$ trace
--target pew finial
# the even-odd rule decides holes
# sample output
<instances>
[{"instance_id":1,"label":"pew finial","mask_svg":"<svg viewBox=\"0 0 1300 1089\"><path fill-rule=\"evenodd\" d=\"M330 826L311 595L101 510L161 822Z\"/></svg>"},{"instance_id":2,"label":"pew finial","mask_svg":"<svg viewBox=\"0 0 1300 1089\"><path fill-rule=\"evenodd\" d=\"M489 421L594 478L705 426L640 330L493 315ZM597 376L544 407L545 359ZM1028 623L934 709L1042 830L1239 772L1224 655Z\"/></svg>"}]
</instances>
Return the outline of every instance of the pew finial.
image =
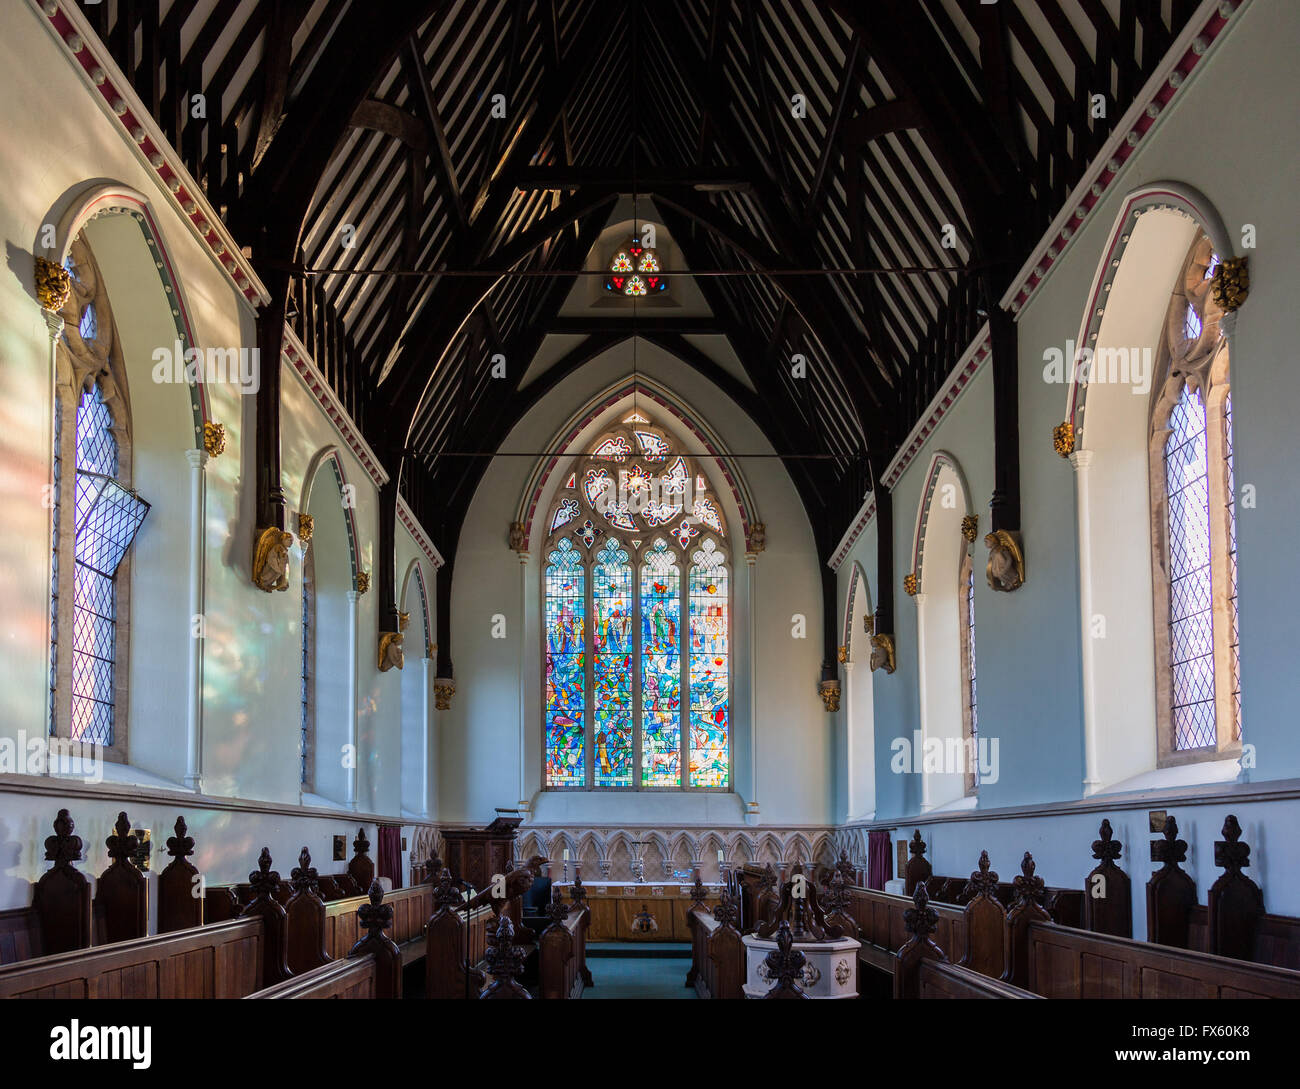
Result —
<instances>
[{"instance_id":1,"label":"pew finial","mask_svg":"<svg viewBox=\"0 0 1300 1089\"><path fill-rule=\"evenodd\" d=\"M1092 846L1093 858L1104 862L1108 861L1115 862L1121 857L1122 849L1122 842L1113 839L1113 829L1108 819L1103 819L1099 829L1099 839L1093 842Z\"/></svg>"},{"instance_id":2,"label":"pew finial","mask_svg":"<svg viewBox=\"0 0 1300 1089\"><path fill-rule=\"evenodd\" d=\"M357 913L362 927L372 937L378 937L393 924L394 913L393 905L384 903L384 889L377 879L372 882L368 891L368 903L360 906Z\"/></svg>"},{"instance_id":3,"label":"pew finial","mask_svg":"<svg viewBox=\"0 0 1300 1089\"><path fill-rule=\"evenodd\" d=\"M1249 865L1250 846L1240 841L1242 830L1236 816L1230 813L1226 818L1222 830L1223 840L1215 843L1215 865L1231 873L1238 873Z\"/></svg>"},{"instance_id":4,"label":"pew finial","mask_svg":"<svg viewBox=\"0 0 1300 1089\"><path fill-rule=\"evenodd\" d=\"M131 823L125 811L120 811L114 826L114 832L105 841L109 858L116 862L122 862L131 861L139 846L137 839L131 832Z\"/></svg>"},{"instance_id":5,"label":"pew finial","mask_svg":"<svg viewBox=\"0 0 1300 1089\"><path fill-rule=\"evenodd\" d=\"M913 907L904 911L904 925L907 932L915 937L918 942L924 941L938 929L938 915L934 908L930 906L928 889L925 882L918 882L913 894Z\"/></svg>"},{"instance_id":6,"label":"pew finial","mask_svg":"<svg viewBox=\"0 0 1300 1089\"><path fill-rule=\"evenodd\" d=\"M701 879L700 871L697 869L694 874L694 882L690 891L690 896L693 906L702 906L706 900L708 895L708 891Z\"/></svg>"},{"instance_id":7,"label":"pew finial","mask_svg":"<svg viewBox=\"0 0 1300 1089\"><path fill-rule=\"evenodd\" d=\"M1018 904L1022 901L1031 901L1041 907L1046 894L1045 881L1036 874L1036 864L1031 853L1026 851L1021 862L1021 874L1016 876L1013 881L1014 902Z\"/></svg>"},{"instance_id":8,"label":"pew finial","mask_svg":"<svg viewBox=\"0 0 1300 1089\"><path fill-rule=\"evenodd\" d=\"M978 861L978 869L971 874L966 888L976 897L995 899L1000 876L990 868L990 861L987 850L983 850Z\"/></svg>"},{"instance_id":9,"label":"pew finial","mask_svg":"<svg viewBox=\"0 0 1300 1089\"><path fill-rule=\"evenodd\" d=\"M579 906L584 906L587 896L587 890L582 883L580 866L575 869L575 875L573 884L570 889L571 900Z\"/></svg>"},{"instance_id":10,"label":"pew finial","mask_svg":"<svg viewBox=\"0 0 1300 1089\"><path fill-rule=\"evenodd\" d=\"M480 994L480 999L498 999L531 998L526 989L515 980L523 970L524 958L514 941L516 931L508 914L502 913L495 928L489 927L486 951L484 957L488 973L493 977L493 982Z\"/></svg>"},{"instance_id":11,"label":"pew finial","mask_svg":"<svg viewBox=\"0 0 1300 1089\"><path fill-rule=\"evenodd\" d=\"M1151 861L1161 863L1164 870L1179 869L1179 864L1186 860L1188 845L1184 840L1178 839L1178 824L1175 816L1171 814L1166 817L1162 833L1162 839L1151 841Z\"/></svg>"},{"instance_id":12,"label":"pew finial","mask_svg":"<svg viewBox=\"0 0 1300 1089\"><path fill-rule=\"evenodd\" d=\"M74 834L75 824L67 809L60 809L53 823L55 835L45 838L45 860L64 865L82 860L82 839Z\"/></svg>"},{"instance_id":13,"label":"pew finial","mask_svg":"<svg viewBox=\"0 0 1300 1089\"><path fill-rule=\"evenodd\" d=\"M180 860L188 857L193 854L195 844L193 838L188 835L187 823L182 815L178 815L174 825L174 835L166 840L166 847L170 857Z\"/></svg>"},{"instance_id":14,"label":"pew finial","mask_svg":"<svg viewBox=\"0 0 1300 1089\"><path fill-rule=\"evenodd\" d=\"M725 886L721 893L719 903L713 908L713 917L725 928L734 928L738 915L738 911L735 896Z\"/></svg>"},{"instance_id":15,"label":"pew finial","mask_svg":"<svg viewBox=\"0 0 1300 1089\"><path fill-rule=\"evenodd\" d=\"M764 960L764 967L773 984L766 997L772 998L787 997L805 997L800 986L806 961L805 954L800 950L793 949L793 935L789 922L782 920L776 932L777 949L768 953Z\"/></svg>"},{"instance_id":16,"label":"pew finial","mask_svg":"<svg viewBox=\"0 0 1300 1089\"><path fill-rule=\"evenodd\" d=\"M319 885L318 872L311 864L311 856L308 848L304 846L300 851L298 866L291 870L290 874L291 884L295 894L317 893Z\"/></svg>"},{"instance_id":17,"label":"pew finial","mask_svg":"<svg viewBox=\"0 0 1300 1089\"><path fill-rule=\"evenodd\" d=\"M919 829L915 829L912 840L909 843L909 851L912 856L923 858L928 847L922 838Z\"/></svg>"},{"instance_id":18,"label":"pew finial","mask_svg":"<svg viewBox=\"0 0 1300 1089\"><path fill-rule=\"evenodd\" d=\"M359 827L356 839L353 842L354 854L359 855L364 855L369 851L370 843L366 835L364 827Z\"/></svg>"},{"instance_id":19,"label":"pew finial","mask_svg":"<svg viewBox=\"0 0 1300 1089\"><path fill-rule=\"evenodd\" d=\"M268 847L264 846L259 854L257 870L250 872L249 879L249 884L257 899L272 899L274 894L280 883L280 876L278 872L271 869L272 863L272 857Z\"/></svg>"}]
</instances>

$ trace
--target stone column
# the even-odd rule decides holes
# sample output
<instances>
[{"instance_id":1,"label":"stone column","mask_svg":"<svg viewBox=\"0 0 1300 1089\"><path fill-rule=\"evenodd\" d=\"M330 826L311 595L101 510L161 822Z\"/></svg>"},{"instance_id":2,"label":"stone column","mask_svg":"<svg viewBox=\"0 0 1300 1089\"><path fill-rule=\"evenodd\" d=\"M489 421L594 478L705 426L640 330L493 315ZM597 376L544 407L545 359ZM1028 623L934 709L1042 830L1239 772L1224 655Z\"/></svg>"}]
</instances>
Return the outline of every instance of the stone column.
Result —
<instances>
[{"instance_id":1,"label":"stone column","mask_svg":"<svg viewBox=\"0 0 1300 1089\"><path fill-rule=\"evenodd\" d=\"M757 825L760 820L760 811L757 799L758 789L759 762L758 758L760 726L755 695L757 687L757 616L758 606L757 553L746 552L748 602L746 623L749 679L750 763L751 767L750 796L745 806L745 820L748 825Z\"/></svg>"},{"instance_id":2,"label":"stone column","mask_svg":"<svg viewBox=\"0 0 1300 1089\"><path fill-rule=\"evenodd\" d=\"M856 801L855 792L856 764L853 743L853 711L856 695L852 681L853 662L845 660L842 664L844 675L843 725L845 738L846 798L845 821L852 821L856 815ZM848 621L852 623L852 615Z\"/></svg>"},{"instance_id":3,"label":"stone column","mask_svg":"<svg viewBox=\"0 0 1300 1089\"><path fill-rule=\"evenodd\" d=\"M348 769L345 802L347 809L358 810L358 771L360 760L358 748L359 653L359 602L362 595L358 590L354 589L347 592L348 605L349 658L348 677L348 743L352 756L351 765Z\"/></svg>"},{"instance_id":4,"label":"stone column","mask_svg":"<svg viewBox=\"0 0 1300 1089\"><path fill-rule=\"evenodd\" d=\"M518 646L518 702L519 724L518 747L518 811L525 815L529 810L531 799L528 788L526 754L529 723L532 719L526 701L526 679L528 674L526 640L526 615L525 608L528 580L528 563L529 555L527 551L517 551L519 580L516 642Z\"/></svg>"},{"instance_id":5,"label":"stone column","mask_svg":"<svg viewBox=\"0 0 1300 1089\"><path fill-rule=\"evenodd\" d=\"M49 338L48 372L49 380L48 391L49 405L45 423L45 451L48 458L44 508L52 514L46 519L45 587L46 618L45 670L41 682L42 690L48 691L55 666L52 623L50 604L53 599L53 556L58 545L52 513L59 503L58 486L54 479L54 460L58 429L55 424L65 402L60 398L65 388L67 396L71 397L71 388L65 376L60 376L58 361L58 344L64 333L64 319L57 313L43 307L42 312ZM43 775L51 774L52 755L47 748L46 757L42 762ZM67 518L74 517L74 510L63 510L60 515ZM71 588L71 572L65 572L65 584ZM70 626L59 629L71 633ZM56 686L56 692L64 691L62 686ZM51 723L47 716L46 733ZM67 473L70 469L66 465L62 472ZM50 709L47 701L47 715Z\"/></svg>"},{"instance_id":6,"label":"stone column","mask_svg":"<svg viewBox=\"0 0 1300 1089\"><path fill-rule=\"evenodd\" d=\"M203 651L206 634L205 599L205 503L206 481L205 466L209 455L203 447L184 451L190 470L191 489L189 579L189 625L190 643L188 656L187 697L187 768L184 783L196 792L202 793L203 755Z\"/></svg>"},{"instance_id":7,"label":"stone column","mask_svg":"<svg viewBox=\"0 0 1300 1089\"><path fill-rule=\"evenodd\" d=\"M1093 458L1093 450L1076 449L1068 457L1075 471L1080 592L1082 685L1085 739L1085 771L1082 789L1085 797L1095 793L1101 786L1098 767L1097 730L1095 703L1095 660L1093 648L1092 621L1093 610L1092 591L1091 505L1089 471Z\"/></svg>"},{"instance_id":8,"label":"stone column","mask_svg":"<svg viewBox=\"0 0 1300 1089\"><path fill-rule=\"evenodd\" d=\"M927 664L927 657L925 643L925 608L926 594L917 592L913 597L916 606L918 686L919 690L920 743L919 751L913 752L913 766L920 769L921 781L921 792L920 813L928 812L932 807L930 800L930 784L924 769L925 742L928 735Z\"/></svg>"},{"instance_id":9,"label":"stone column","mask_svg":"<svg viewBox=\"0 0 1300 1089\"><path fill-rule=\"evenodd\" d=\"M433 783L437 781L432 764L436 758L437 746L433 735L434 723L431 689L435 659L423 656L420 660L421 694L421 720L423 725L422 744L422 774L421 815L429 819L433 813L433 806L431 798Z\"/></svg>"}]
</instances>

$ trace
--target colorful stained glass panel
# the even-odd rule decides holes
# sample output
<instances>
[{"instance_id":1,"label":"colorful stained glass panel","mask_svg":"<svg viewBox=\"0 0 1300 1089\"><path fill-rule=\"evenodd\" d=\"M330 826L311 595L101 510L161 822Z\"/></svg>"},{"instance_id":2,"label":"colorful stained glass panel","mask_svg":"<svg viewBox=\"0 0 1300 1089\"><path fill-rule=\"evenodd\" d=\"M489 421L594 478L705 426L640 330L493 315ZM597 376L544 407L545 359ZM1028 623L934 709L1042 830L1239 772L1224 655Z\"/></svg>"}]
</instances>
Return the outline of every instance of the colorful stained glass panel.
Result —
<instances>
[{"instance_id":1,"label":"colorful stained glass panel","mask_svg":"<svg viewBox=\"0 0 1300 1089\"><path fill-rule=\"evenodd\" d=\"M584 742L585 670L585 575L579 554L571 541L564 538L550 555L545 575L546 681L547 734L546 739L547 786L585 786Z\"/></svg>"},{"instance_id":2,"label":"colorful stained glass panel","mask_svg":"<svg viewBox=\"0 0 1300 1089\"><path fill-rule=\"evenodd\" d=\"M642 747L642 785L649 787L676 787L680 785L680 748L681 742L679 712L643 712Z\"/></svg>"},{"instance_id":3,"label":"colorful stained glass panel","mask_svg":"<svg viewBox=\"0 0 1300 1089\"><path fill-rule=\"evenodd\" d=\"M611 540L598 552L592 575L594 705L598 711L615 708L630 709L632 705L632 573L627 553Z\"/></svg>"},{"instance_id":4,"label":"colorful stained glass panel","mask_svg":"<svg viewBox=\"0 0 1300 1089\"><path fill-rule=\"evenodd\" d=\"M610 710L596 710L595 715L594 748L593 763L595 787L632 787L633 735L631 710Z\"/></svg>"},{"instance_id":5,"label":"colorful stained glass panel","mask_svg":"<svg viewBox=\"0 0 1300 1089\"><path fill-rule=\"evenodd\" d=\"M582 711L548 711L546 745L547 756L546 783L548 787L585 787L584 738L584 720Z\"/></svg>"},{"instance_id":6,"label":"colorful stained glass panel","mask_svg":"<svg viewBox=\"0 0 1300 1089\"><path fill-rule=\"evenodd\" d=\"M700 788L725 788L729 781L728 713L725 704L714 711L706 713L692 710L690 718L690 786Z\"/></svg>"}]
</instances>

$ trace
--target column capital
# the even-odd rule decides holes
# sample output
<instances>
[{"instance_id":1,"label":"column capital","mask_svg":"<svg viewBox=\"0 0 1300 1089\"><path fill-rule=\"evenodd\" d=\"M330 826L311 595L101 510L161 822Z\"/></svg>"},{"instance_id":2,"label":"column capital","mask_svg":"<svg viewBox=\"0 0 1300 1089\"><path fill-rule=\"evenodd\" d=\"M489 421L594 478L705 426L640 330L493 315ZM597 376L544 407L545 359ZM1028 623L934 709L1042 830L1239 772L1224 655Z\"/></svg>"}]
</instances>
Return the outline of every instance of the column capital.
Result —
<instances>
[{"instance_id":1,"label":"column capital","mask_svg":"<svg viewBox=\"0 0 1300 1089\"><path fill-rule=\"evenodd\" d=\"M1069 455L1069 460L1076 472L1086 469L1093 463L1094 451L1090 449L1077 449Z\"/></svg>"},{"instance_id":2,"label":"column capital","mask_svg":"<svg viewBox=\"0 0 1300 1089\"><path fill-rule=\"evenodd\" d=\"M185 456L191 468L196 469L203 469L209 459L209 456L206 450L201 448L190 448L185 450Z\"/></svg>"},{"instance_id":3,"label":"column capital","mask_svg":"<svg viewBox=\"0 0 1300 1089\"><path fill-rule=\"evenodd\" d=\"M353 589L346 591L349 604L355 605L359 601L362 596L360 591Z\"/></svg>"},{"instance_id":4,"label":"column capital","mask_svg":"<svg viewBox=\"0 0 1300 1089\"><path fill-rule=\"evenodd\" d=\"M65 328L65 320L57 313L43 309L42 314L45 320L48 334L52 343L56 343L62 338Z\"/></svg>"}]
</instances>

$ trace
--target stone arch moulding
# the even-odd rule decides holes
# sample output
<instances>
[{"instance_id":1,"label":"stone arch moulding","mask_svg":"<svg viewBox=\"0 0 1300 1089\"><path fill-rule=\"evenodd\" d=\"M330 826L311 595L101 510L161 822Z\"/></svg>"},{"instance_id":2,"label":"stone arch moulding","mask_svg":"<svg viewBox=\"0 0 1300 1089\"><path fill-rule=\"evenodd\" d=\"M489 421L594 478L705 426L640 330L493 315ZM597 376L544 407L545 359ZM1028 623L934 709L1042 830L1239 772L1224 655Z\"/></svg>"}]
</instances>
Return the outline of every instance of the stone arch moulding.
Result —
<instances>
[{"instance_id":1,"label":"stone arch moulding","mask_svg":"<svg viewBox=\"0 0 1300 1089\"><path fill-rule=\"evenodd\" d=\"M405 603L412 579L414 580L420 596L424 638L424 649L427 657L433 657L428 651L432 648L433 642L432 626L430 612L430 599L421 561L416 558L411 560L403 577L398 600L399 604Z\"/></svg>"},{"instance_id":2,"label":"stone arch moulding","mask_svg":"<svg viewBox=\"0 0 1300 1089\"><path fill-rule=\"evenodd\" d=\"M130 216L139 226L144 243L152 252L160 286L168 301L182 351L199 350L189 307L172 257L151 204L142 193L125 185L114 183L92 183L75 193L57 219L55 209L49 209L41 224L56 223L54 247L41 246L38 236L32 252L60 266L68 257L72 243L88 222L101 217L122 214ZM202 368L197 368L194 381L188 383L192 410L195 449L204 449L204 425L210 421L208 402L202 379Z\"/></svg>"},{"instance_id":3,"label":"stone arch moulding","mask_svg":"<svg viewBox=\"0 0 1300 1089\"><path fill-rule=\"evenodd\" d=\"M842 642L847 660L852 661L852 649L854 633L853 626L853 618L859 593L865 598L865 614L869 616L874 615L871 593L866 574L860 563L855 560L852 567L848 592L845 607Z\"/></svg>"},{"instance_id":4,"label":"stone arch moulding","mask_svg":"<svg viewBox=\"0 0 1300 1089\"><path fill-rule=\"evenodd\" d=\"M1201 192L1183 183L1160 181L1135 189L1127 195L1110 231L1094 276L1075 345L1076 351L1095 344L1106 311L1106 296L1123 261L1133 230L1141 216L1149 211L1172 211L1196 222L1210 239L1216 253L1224 262L1235 256L1230 236L1217 210ZM1066 382L1066 406L1064 420L1071 426L1073 443L1077 446L1086 423L1085 414L1088 384L1073 381L1075 361L1070 359L1070 380Z\"/></svg>"},{"instance_id":5,"label":"stone arch moulding","mask_svg":"<svg viewBox=\"0 0 1300 1089\"><path fill-rule=\"evenodd\" d=\"M522 529L524 550L529 547L535 517L541 498L552 475L574 456L573 446L581 432L618 402L634 393L671 416L701 444L701 452L694 455L698 462L709 462L728 486L740 515L743 540L748 544L752 528L761 524L752 494L738 469L724 456L725 444L699 416L663 387L642 375L634 379L624 379L593 398L556 431L546 448L558 452L540 460L533 470L522 493L514 520Z\"/></svg>"},{"instance_id":6,"label":"stone arch moulding","mask_svg":"<svg viewBox=\"0 0 1300 1089\"><path fill-rule=\"evenodd\" d=\"M916 594L924 591L923 569L925 541L925 531L939 476L945 467L950 468L959 482L964 513L969 516L974 513L971 505L969 488L963 472L955 457L947 451L939 450L932 455L918 507L914 530L910 570L916 579Z\"/></svg>"},{"instance_id":7,"label":"stone arch moulding","mask_svg":"<svg viewBox=\"0 0 1300 1089\"><path fill-rule=\"evenodd\" d=\"M298 511L306 513L319 470L327 463L331 466L338 492L343 495L348 485L344 468L337 446L330 445L317 452L311 460L306 471ZM360 589L360 557L354 505L344 505L345 523L347 528L350 563L353 589Z\"/></svg>"}]
</instances>

